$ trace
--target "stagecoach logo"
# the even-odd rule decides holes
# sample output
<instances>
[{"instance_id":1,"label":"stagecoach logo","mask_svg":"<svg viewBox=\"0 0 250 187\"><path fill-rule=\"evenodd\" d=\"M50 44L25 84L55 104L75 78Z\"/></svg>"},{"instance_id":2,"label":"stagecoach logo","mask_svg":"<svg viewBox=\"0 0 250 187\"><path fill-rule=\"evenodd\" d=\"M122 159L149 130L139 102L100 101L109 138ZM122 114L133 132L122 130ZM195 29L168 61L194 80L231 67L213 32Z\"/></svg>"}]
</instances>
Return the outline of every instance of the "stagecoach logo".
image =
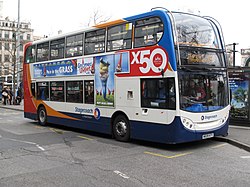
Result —
<instances>
[{"instance_id":1,"label":"stagecoach logo","mask_svg":"<svg viewBox=\"0 0 250 187\"><path fill-rule=\"evenodd\" d=\"M204 120L212 120L218 117L217 115L212 115L206 116L208 115L204 116L205 115L201 116L201 120L203 121Z\"/></svg>"},{"instance_id":2,"label":"stagecoach logo","mask_svg":"<svg viewBox=\"0 0 250 187\"><path fill-rule=\"evenodd\" d=\"M92 114L93 113L93 109L80 108L76 107L75 108L75 112L79 112L81 114L85 113Z\"/></svg>"},{"instance_id":3,"label":"stagecoach logo","mask_svg":"<svg viewBox=\"0 0 250 187\"><path fill-rule=\"evenodd\" d=\"M100 118L100 112L99 108L95 108L94 113L94 115L95 119L99 120Z\"/></svg>"},{"instance_id":4,"label":"stagecoach logo","mask_svg":"<svg viewBox=\"0 0 250 187\"><path fill-rule=\"evenodd\" d=\"M94 114L92 115L96 118L95 119L99 120L100 119L100 115L101 113L99 109L100 108L96 108L93 110L94 109L82 108L75 107L75 112L77 112L81 114Z\"/></svg>"}]
</instances>

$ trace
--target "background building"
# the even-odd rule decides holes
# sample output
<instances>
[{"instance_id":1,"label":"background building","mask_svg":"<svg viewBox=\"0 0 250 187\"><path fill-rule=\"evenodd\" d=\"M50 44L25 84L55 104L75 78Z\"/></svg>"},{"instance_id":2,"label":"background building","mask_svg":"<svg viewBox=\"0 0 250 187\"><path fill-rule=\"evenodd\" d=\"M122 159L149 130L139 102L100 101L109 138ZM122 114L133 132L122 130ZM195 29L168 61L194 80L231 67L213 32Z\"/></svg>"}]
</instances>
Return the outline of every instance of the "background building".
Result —
<instances>
[{"instance_id":1,"label":"background building","mask_svg":"<svg viewBox=\"0 0 250 187\"><path fill-rule=\"evenodd\" d=\"M21 22L20 25L20 37L20 44L21 45L17 46L17 33L18 23L15 21L10 20L7 16L4 20L0 20L0 76L2 77L8 75L13 75L14 73L14 68L18 67L17 66L17 63L20 63L20 67L19 72L15 72L18 73L22 74L22 67L21 63L23 60L23 48L24 44L30 41L33 41L33 29L31 29L31 23L27 23ZM20 59L16 59L16 55L18 51L19 53Z\"/></svg>"}]
</instances>

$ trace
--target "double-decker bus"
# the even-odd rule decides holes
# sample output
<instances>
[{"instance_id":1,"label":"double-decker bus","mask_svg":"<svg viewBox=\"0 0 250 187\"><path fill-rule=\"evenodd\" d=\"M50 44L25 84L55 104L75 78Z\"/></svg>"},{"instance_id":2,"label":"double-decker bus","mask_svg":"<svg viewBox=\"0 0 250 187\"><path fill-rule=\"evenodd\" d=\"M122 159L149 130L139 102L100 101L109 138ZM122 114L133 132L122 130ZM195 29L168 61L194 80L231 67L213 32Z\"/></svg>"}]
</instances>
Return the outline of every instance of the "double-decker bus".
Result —
<instances>
[{"instance_id":1,"label":"double-decker bus","mask_svg":"<svg viewBox=\"0 0 250 187\"><path fill-rule=\"evenodd\" d=\"M98 25L85 29L29 43L25 46L24 75L24 116L31 119L38 120L39 124L53 123L112 135L116 139L120 141L126 141L134 139L173 144L200 140L217 136L226 136L228 132L229 103L227 73L226 56L223 38L220 26L214 19L180 12L173 12L157 8L145 13Z\"/></svg>"}]
</instances>

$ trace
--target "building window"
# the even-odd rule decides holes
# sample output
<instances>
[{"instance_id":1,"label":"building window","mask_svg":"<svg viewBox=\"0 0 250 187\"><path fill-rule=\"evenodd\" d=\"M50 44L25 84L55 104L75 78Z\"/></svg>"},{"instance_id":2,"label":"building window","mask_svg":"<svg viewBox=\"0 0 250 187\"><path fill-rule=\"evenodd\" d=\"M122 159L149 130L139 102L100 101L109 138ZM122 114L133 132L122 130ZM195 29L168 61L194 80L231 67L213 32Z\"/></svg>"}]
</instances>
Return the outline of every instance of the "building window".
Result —
<instances>
[{"instance_id":1,"label":"building window","mask_svg":"<svg viewBox=\"0 0 250 187\"><path fill-rule=\"evenodd\" d=\"M10 62L10 56L8 55L4 55L4 62Z\"/></svg>"},{"instance_id":2,"label":"building window","mask_svg":"<svg viewBox=\"0 0 250 187\"><path fill-rule=\"evenodd\" d=\"M23 44L20 44L20 50L22 53L23 49Z\"/></svg>"},{"instance_id":3,"label":"building window","mask_svg":"<svg viewBox=\"0 0 250 187\"><path fill-rule=\"evenodd\" d=\"M9 39L9 32L7 31L5 31L5 38L8 39Z\"/></svg>"},{"instance_id":4,"label":"building window","mask_svg":"<svg viewBox=\"0 0 250 187\"><path fill-rule=\"evenodd\" d=\"M83 103L83 81L67 81L66 84L66 102L77 103Z\"/></svg>"},{"instance_id":5,"label":"building window","mask_svg":"<svg viewBox=\"0 0 250 187\"><path fill-rule=\"evenodd\" d=\"M79 35L70 36L66 38L66 57L79 56L81 56L83 53L83 34L77 34Z\"/></svg>"},{"instance_id":6,"label":"building window","mask_svg":"<svg viewBox=\"0 0 250 187\"><path fill-rule=\"evenodd\" d=\"M10 50L10 46L9 43L5 43L5 48L4 46L5 50Z\"/></svg>"},{"instance_id":7,"label":"building window","mask_svg":"<svg viewBox=\"0 0 250 187\"><path fill-rule=\"evenodd\" d=\"M49 100L49 93L48 89L49 91L48 87L49 83L47 82L38 82L37 85L37 100Z\"/></svg>"},{"instance_id":8,"label":"building window","mask_svg":"<svg viewBox=\"0 0 250 187\"><path fill-rule=\"evenodd\" d=\"M88 55L89 54L101 53L105 51L105 29L99 29L101 30L97 30L85 33L85 37L84 54Z\"/></svg>"},{"instance_id":9,"label":"building window","mask_svg":"<svg viewBox=\"0 0 250 187\"><path fill-rule=\"evenodd\" d=\"M88 81L84 81L84 92L85 100L84 100L86 104L94 104L94 81L92 80Z\"/></svg>"},{"instance_id":10,"label":"building window","mask_svg":"<svg viewBox=\"0 0 250 187\"><path fill-rule=\"evenodd\" d=\"M31 40L31 35L29 34L27 34L27 40Z\"/></svg>"},{"instance_id":11,"label":"building window","mask_svg":"<svg viewBox=\"0 0 250 187\"><path fill-rule=\"evenodd\" d=\"M65 39L64 38L60 39L51 41L50 46L50 58L51 60L55 59L59 59L64 57L64 51Z\"/></svg>"},{"instance_id":12,"label":"building window","mask_svg":"<svg viewBox=\"0 0 250 187\"><path fill-rule=\"evenodd\" d=\"M131 48L132 44L132 23L127 23L121 25L115 26L108 28L107 48L107 51L112 51L116 50L127 49Z\"/></svg>"},{"instance_id":13,"label":"building window","mask_svg":"<svg viewBox=\"0 0 250 187\"><path fill-rule=\"evenodd\" d=\"M53 81L55 82L50 82L50 100L53 101L64 102L64 82L62 81Z\"/></svg>"},{"instance_id":14,"label":"building window","mask_svg":"<svg viewBox=\"0 0 250 187\"><path fill-rule=\"evenodd\" d=\"M134 47L140 47L154 45L159 42L163 34L163 24L160 18L156 17L150 17L152 18L148 18L141 20L136 21L135 26L135 36Z\"/></svg>"},{"instance_id":15,"label":"building window","mask_svg":"<svg viewBox=\"0 0 250 187\"><path fill-rule=\"evenodd\" d=\"M47 61L49 58L48 59L49 55L49 42L45 42L47 43L42 43L37 45L37 62L43 61Z\"/></svg>"}]
</instances>

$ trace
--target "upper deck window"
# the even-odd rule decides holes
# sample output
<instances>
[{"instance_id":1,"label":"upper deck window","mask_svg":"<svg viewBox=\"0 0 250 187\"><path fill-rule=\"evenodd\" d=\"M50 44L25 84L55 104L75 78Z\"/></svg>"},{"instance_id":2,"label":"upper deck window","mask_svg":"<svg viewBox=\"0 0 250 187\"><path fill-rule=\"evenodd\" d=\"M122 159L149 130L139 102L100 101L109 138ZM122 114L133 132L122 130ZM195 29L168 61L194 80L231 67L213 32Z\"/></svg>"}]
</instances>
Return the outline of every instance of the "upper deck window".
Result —
<instances>
[{"instance_id":1,"label":"upper deck window","mask_svg":"<svg viewBox=\"0 0 250 187\"><path fill-rule=\"evenodd\" d=\"M178 39L179 45L197 46L200 47L217 48L221 48L220 42L218 40L218 35L216 30L214 27L208 20L201 17L187 14L179 13L175 13L173 14L175 19L178 36Z\"/></svg>"},{"instance_id":2,"label":"upper deck window","mask_svg":"<svg viewBox=\"0 0 250 187\"><path fill-rule=\"evenodd\" d=\"M156 17L150 17L152 18L148 18L136 21L135 24L135 40L134 47L141 47L145 46L154 45L159 42L163 34L163 24L160 18Z\"/></svg>"},{"instance_id":3,"label":"upper deck window","mask_svg":"<svg viewBox=\"0 0 250 187\"><path fill-rule=\"evenodd\" d=\"M85 55L97 53L101 53L105 51L105 29L99 29L101 30L97 30L89 32L86 33L85 38L84 53Z\"/></svg>"},{"instance_id":4,"label":"upper deck window","mask_svg":"<svg viewBox=\"0 0 250 187\"><path fill-rule=\"evenodd\" d=\"M197 16L188 14L180 13L174 13L174 15L177 31L177 41L179 45L180 53L180 65L200 65L220 67L226 67L224 51L222 49L221 42L219 36L218 30L215 24L208 20L204 18Z\"/></svg>"},{"instance_id":5,"label":"upper deck window","mask_svg":"<svg viewBox=\"0 0 250 187\"><path fill-rule=\"evenodd\" d=\"M42 43L37 45L37 60L36 60L37 62L44 61L48 61L49 59L49 42L44 42L46 43Z\"/></svg>"},{"instance_id":6,"label":"upper deck window","mask_svg":"<svg viewBox=\"0 0 250 187\"><path fill-rule=\"evenodd\" d=\"M64 52L65 38L60 38L62 39L59 39L51 41L50 46L50 58L51 60L63 58L64 56Z\"/></svg>"},{"instance_id":7,"label":"upper deck window","mask_svg":"<svg viewBox=\"0 0 250 187\"><path fill-rule=\"evenodd\" d=\"M112 51L116 50L127 49L131 48L132 44L132 23L128 23L116 26L115 26L108 28L108 32L107 47L107 51Z\"/></svg>"},{"instance_id":8,"label":"upper deck window","mask_svg":"<svg viewBox=\"0 0 250 187\"><path fill-rule=\"evenodd\" d=\"M25 58L25 63L31 63L35 62L35 46L33 45L31 46L29 46L26 51Z\"/></svg>"},{"instance_id":9,"label":"upper deck window","mask_svg":"<svg viewBox=\"0 0 250 187\"><path fill-rule=\"evenodd\" d=\"M66 38L66 57L81 56L83 53L83 34L78 34L76 35L70 36Z\"/></svg>"}]
</instances>

